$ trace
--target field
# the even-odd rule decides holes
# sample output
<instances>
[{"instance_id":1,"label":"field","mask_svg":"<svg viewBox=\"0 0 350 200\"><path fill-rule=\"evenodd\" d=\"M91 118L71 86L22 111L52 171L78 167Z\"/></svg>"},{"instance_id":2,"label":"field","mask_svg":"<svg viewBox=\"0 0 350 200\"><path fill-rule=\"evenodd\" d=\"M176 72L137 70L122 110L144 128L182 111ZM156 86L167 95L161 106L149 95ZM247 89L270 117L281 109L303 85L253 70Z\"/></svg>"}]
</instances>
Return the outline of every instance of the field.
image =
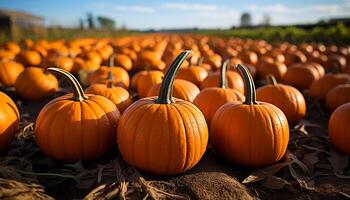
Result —
<instances>
[{"instance_id":1,"label":"field","mask_svg":"<svg viewBox=\"0 0 350 200\"><path fill-rule=\"evenodd\" d=\"M263 28L255 30L202 31L183 34L166 33L144 34L119 33L119 37L107 37L112 33L103 33L99 36L86 38L72 38L76 30L52 33L48 40L32 40L28 39L4 43L0 51L0 74L1 92L9 96L18 108L20 115L12 114L13 108L0 110L0 128L0 199L7 199L231 199L350 199L349 130L349 92L350 75L349 28L340 24L335 27L305 31L295 28L280 29L276 28ZM209 117L208 108L221 100L219 95L208 96L200 103L198 99L200 94L211 88L217 88L235 95L235 99L224 98L227 104L216 109L216 114ZM258 107L261 101L271 102L262 111L242 113L234 117L218 117L232 111L227 105ZM290 87L280 96L269 95L265 101L260 94L262 88L274 85L265 77L272 74L280 84L274 87ZM341 127L339 138L330 138L328 123L331 115L342 109L347 116L339 120L337 127ZM331 102L333 96L327 97L336 87L345 87L342 102ZM114 96L91 89L95 85L107 88L118 88ZM0 106L13 105L1 95ZM181 135L185 135L186 147L175 142L181 139ZM234 136L222 140L224 132ZM254 84L257 90L257 104L254 98ZM285 105L294 106L292 111L285 110ZM299 95L295 102L289 95ZM185 59L190 53L186 49L192 50L191 58ZM86 95L79 88L79 82L85 91ZM249 135L245 142L239 139ZM65 71L70 72L75 78L70 77ZM239 151L231 150L239 145ZM152 89L158 97L153 97ZM183 162L183 167L175 167ZM6 144L7 137L12 139ZM74 110L79 103L79 110ZM162 105L167 111L161 110Z\"/></svg>"}]
</instances>

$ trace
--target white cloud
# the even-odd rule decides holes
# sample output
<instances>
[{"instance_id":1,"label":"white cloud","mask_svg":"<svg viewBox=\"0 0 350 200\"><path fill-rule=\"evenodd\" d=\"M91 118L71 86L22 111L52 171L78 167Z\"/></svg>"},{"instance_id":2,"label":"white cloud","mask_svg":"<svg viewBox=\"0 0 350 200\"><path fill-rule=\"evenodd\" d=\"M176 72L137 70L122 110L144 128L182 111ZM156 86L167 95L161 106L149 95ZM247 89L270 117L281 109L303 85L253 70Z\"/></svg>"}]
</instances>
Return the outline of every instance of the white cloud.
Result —
<instances>
[{"instance_id":1,"label":"white cloud","mask_svg":"<svg viewBox=\"0 0 350 200\"><path fill-rule=\"evenodd\" d=\"M146 6L135 5L131 6L114 6L113 9L114 11L127 12L134 12L147 13L151 13L155 12L155 9L152 7Z\"/></svg>"},{"instance_id":2,"label":"white cloud","mask_svg":"<svg viewBox=\"0 0 350 200\"><path fill-rule=\"evenodd\" d=\"M193 11L214 11L218 10L218 9L217 5L211 4L193 3L166 3L160 5L161 8L170 9L180 10Z\"/></svg>"}]
</instances>

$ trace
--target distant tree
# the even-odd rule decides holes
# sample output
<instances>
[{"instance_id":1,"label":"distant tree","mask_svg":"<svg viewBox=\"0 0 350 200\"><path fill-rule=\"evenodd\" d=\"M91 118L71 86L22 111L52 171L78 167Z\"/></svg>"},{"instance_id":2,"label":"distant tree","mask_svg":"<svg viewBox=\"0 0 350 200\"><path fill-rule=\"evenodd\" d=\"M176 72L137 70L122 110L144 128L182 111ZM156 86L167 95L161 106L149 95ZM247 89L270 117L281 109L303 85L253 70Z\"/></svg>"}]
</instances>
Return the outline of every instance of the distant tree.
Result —
<instances>
[{"instance_id":1,"label":"distant tree","mask_svg":"<svg viewBox=\"0 0 350 200\"><path fill-rule=\"evenodd\" d=\"M81 18L79 18L79 27L80 29L84 29L84 20Z\"/></svg>"},{"instance_id":2,"label":"distant tree","mask_svg":"<svg viewBox=\"0 0 350 200\"><path fill-rule=\"evenodd\" d=\"M270 26L270 20L271 22L270 17L268 14L265 14L262 19L261 25L266 26Z\"/></svg>"},{"instance_id":3,"label":"distant tree","mask_svg":"<svg viewBox=\"0 0 350 200\"><path fill-rule=\"evenodd\" d=\"M107 17L101 16L99 16L98 15L97 20L99 24L100 28L105 29L114 29L115 27L115 21L112 19Z\"/></svg>"},{"instance_id":4,"label":"distant tree","mask_svg":"<svg viewBox=\"0 0 350 200\"><path fill-rule=\"evenodd\" d=\"M89 29L94 28L95 28L94 18L92 13L87 13L87 20L88 28L91 28Z\"/></svg>"},{"instance_id":5,"label":"distant tree","mask_svg":"<svg viewBox=\"0 0 350 200\"><path fill-rule=\"evenodd\" d=\"M241 27L247 27L251 26L251 17L250 13L246 12L241 15L240 24Z\"/></svg>"}]
</instances>

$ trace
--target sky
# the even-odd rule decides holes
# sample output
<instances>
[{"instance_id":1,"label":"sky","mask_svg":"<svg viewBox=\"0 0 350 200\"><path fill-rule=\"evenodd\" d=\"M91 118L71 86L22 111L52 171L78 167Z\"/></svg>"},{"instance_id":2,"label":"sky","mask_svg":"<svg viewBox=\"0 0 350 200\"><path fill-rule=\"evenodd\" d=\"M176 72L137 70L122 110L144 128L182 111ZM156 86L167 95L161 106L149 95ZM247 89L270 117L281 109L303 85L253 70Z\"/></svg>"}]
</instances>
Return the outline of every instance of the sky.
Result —
<instances>
[{"instance_id":1,"label":"sky","mask_svg":"<svg viewBox=\"0 0 350 200\"><path fill-rule=\"evenodd\" d=\"M129 28L142 30L149 29L195 28L226 28L239 25L240 17L243 12L249 12L252 17L252 23L257 24L261 23L264 16L269 15L271 25L299 24L304 23L314 23L322 19L328 19L334 17L343 17L350 16L350 0L261 0L255 0L251 1L243 0L183 0L179 1L175 0L104 0L98 1L86 0L0 0L0 9L12 9L24 11L44 17L46 26L57 25L72 27L79 25L79 18L86 19L86 15L89 11L95 16L101 15L114 19L119 26L124 25Z\"/></svg>"}]
</instances>

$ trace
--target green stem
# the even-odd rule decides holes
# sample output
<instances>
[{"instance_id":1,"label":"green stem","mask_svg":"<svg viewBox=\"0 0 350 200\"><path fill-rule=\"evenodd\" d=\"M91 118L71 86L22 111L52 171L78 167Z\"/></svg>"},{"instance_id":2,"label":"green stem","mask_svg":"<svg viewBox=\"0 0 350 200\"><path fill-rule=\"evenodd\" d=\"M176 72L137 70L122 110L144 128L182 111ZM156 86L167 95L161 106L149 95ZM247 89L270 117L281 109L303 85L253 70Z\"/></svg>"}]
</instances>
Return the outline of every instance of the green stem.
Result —
<instances>
[{"instance_id":1,"label":"green stem","mask_svg":"<svg viewBox=\"0 0 350 200\"><path fill-rule=\"evenodd\" d=\"M221 68L220 74L219 87L223 88L227 88L228 87L227 84L227 79L226 75L227 71L227 67L230 62L230 61L228 58L223 64Z\"/></svg>"},{"instance_id":2,"label":"green stem","mask_svg":"<svg viewBox=\"0 0 350 200\"><path fill-rule=\"evenodd\" d=\"M183 63L187 56L191 54L192 52L188 50L182 52L178 55L170 66L166 74L165 75L161 85L160 92L158 97L155 101L156 103L163 104L169 104L174 103L173 98L172 100L173 94L173 85L176 74L180 67L182 63Z\"/></svg>"},{"instance_id":3,"label":"green stem","mask_svg":"<svg viewBox=\"0 0 350 200\"><path fill-rule=\"evenodd\" d=\"M51 68L47 68L47 71L55 73L60 75L66 78L69 82L69 83L73 89L73 100L76 101L82 101L89 98L84 94L84 92L78 80L70 73L62 69L57 68L53 67L49 67Z\"/></svg>"},{"instance_id":4,"label":"green stem","mask_svg":"<svg viewBox=\"0 0 350 200\"><path fill-rule=\"evenodd\" d=\"M256 91L254 82L252 77L248 69L244 66L240 64L239 64L236 66L242 75L244 81L245 87L245 100L243 103L248 105L252 105L257 104L256 99Z\"/></svg>"},{"instance_id":5,"label":"green stem","mask_svg":"<svg viewBox=\"0 0 350 200\"><path fill-rule=\"evenodd\" d=\"M278 84L276 79L275 78L272 74L270 74L266 76L266 81L267 79L268 84L271 84L275 86Z\"/></svg>"}]
</instances>

